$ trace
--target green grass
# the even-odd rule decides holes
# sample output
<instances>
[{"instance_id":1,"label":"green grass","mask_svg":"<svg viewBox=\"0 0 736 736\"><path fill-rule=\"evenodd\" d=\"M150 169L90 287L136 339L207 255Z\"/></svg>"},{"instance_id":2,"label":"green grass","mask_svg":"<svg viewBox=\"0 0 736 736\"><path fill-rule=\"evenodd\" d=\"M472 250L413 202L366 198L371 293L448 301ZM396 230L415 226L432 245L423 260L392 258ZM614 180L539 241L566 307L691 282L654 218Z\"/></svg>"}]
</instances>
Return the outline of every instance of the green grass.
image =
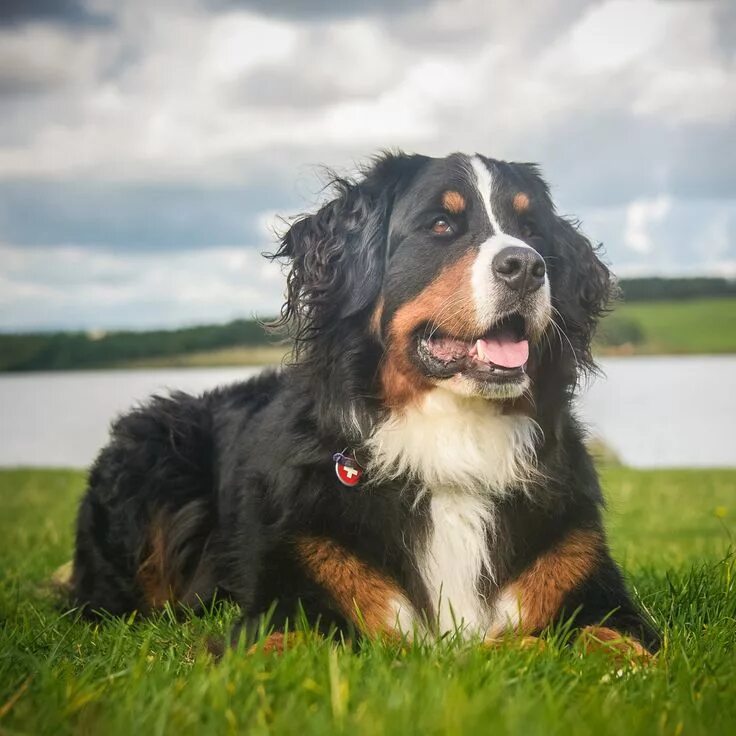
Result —
<instances>
[{"instance_id":1,"label":"green grass","mask_svg":"<svg viewBox=\"0 0 736 736\"><path fill-rule=\"evenodd\" d=\"M265 734L540 734L736 734L736 568L728 553L736 531L736 471L644 472L611 467L603 472L610 501L609 520L613 549L624 563L637 594L665 633L665 647L653 667L617 670L606 656L582 657L553 636L546 651L521 650L511 644L494 651L452 641L401 648L368 642L356 651L315 639L299 644L282 656L230 652L216 665L204 651L203 642L209 634L223 635L237 613L232 605L199 619L176 623L166 613L150 621L118 620L92 626L58 610L40 585L55 567L70 558L73 515L85 480L74 471L1 471L0 477L0 733L15 734Z\"/></svg>"},{"instance_id":2,"label":"green grass","mask_svg":"<svg viewBox=\"0 0 736 736\"><path fill-rule=\"evenodd\" d=\"M262 346L237 346L208 351L185 353L169 356L145 358L133 361L126 361L115 367L122 368L148 368L193 367L201 368L212 367L253 366L280 365L289 354L289 349L284 347L264 345Z\"/></svg>"},{"instance_id":3,"label":"green grass","mask_svg":"<svg viewBox=\"0 0 736 736\"><path fill-rule=\"evenodd\" d=\"M688 300L630 303L624 303L616 307L615 311L604 319L600 328L599 350L603 352L631 352L645 354L723 354L736 352L736 298L714 298Z\"/></svg>"}]
</instances>

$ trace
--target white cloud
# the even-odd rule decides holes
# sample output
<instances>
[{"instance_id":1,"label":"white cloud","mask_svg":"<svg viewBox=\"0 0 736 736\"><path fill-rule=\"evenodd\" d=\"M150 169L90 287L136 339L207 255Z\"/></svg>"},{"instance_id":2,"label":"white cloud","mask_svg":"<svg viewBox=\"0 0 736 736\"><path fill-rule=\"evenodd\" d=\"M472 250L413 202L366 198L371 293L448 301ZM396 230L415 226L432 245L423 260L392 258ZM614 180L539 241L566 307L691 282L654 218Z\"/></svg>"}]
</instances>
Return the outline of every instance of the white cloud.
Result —
<instances>
[{"instance_id":1,"label":"white cloud","mask_svg":"<svg viewBox=\"0 0 736 736\"><path fill-rule=\"evenodd\" d=\"M39 327L64 325L81 328L175 325L226 320L244 316L275 314L280 305L282 278L279 267L262 259L258 250L224 246L201 251L186 251L170 253L122 254L72 246L31 248L0 244L0 259L3 269L0 279L0 329L31 329Z\"/></svg>"},{"instance_id":2,"label":"white cloud","mask_svg":"<svg viewBox=\"0 0 736 736\"><path fill-rule=\"evenodd\" d=\"M618 69L634 62L653 50L666 39L670 18L680 10L676 4L657 2L650 0L611 0L608 2L592 5L569 33L566 43L580 73L589 74Z\"/></svg>"},{"instance_id":3,"label":"white cloud","mask_svg":"<svg viewBox=\"0 0 736 736\"><path fill-rule=\"evenodd\" d=\"M0 29L0 90L10 92L21 91L36 93L67 85L80 85L94 77L95 71L102 61L99 44L87 39L80 40L61 30L48 25L38 24L20 30ZM58 63L60 59L65 59L63 64Z\"/></svg>"},{"instance_id":4,"label":"white cloud","mask_svg":"<svg viewBox=\"0 0 736 736\"><path fill-rule=\"evenodd\" d=\"M704 264L706 268L716 268L728 258L729 252L736 245L733 241L733 234L736 230L736 219L730 211L724 209L703 226L701 235L697 240L696 246L702 254Z\"/></svg>"},{"instance_id":5,"label":"white cloud","mask_svg":"<svg viewBox=\"0 0 736 736\"><path fill-rule=\"evenodd\" d=\"M441 0L392 24L366 18L325 21L305 26L237 10L217 15L190 4L125 4L119 7L119 31L88 31L81 42L70 28L37 26L12 38L14 53L24 68L64 69L76 79L77 87L57 103L54 115L38 125L24 144L0 146L0 176L62 176L72 174L123 181L204 176L211 178L242 177L251 158L283 148L290 150L293 164L318 160L338 164L382 146L395 145L436 152L461 148L539 155L534 143L539 135L589 110L619 109L643 116L676 115L687 121L715 115L721 121L736 113L733 69L712 50L716 22L708 4L617 0L565 10L552 3L536 3L533 12L521 14L508 3ZM275 68L285 72L280 79L297 90L307 82L315 92L315 105L288 106L289 90L283 88L280 108L247 94L261 74L266 81ZM568 19L568 25L546 38L539 31L538 17L554 26L555 14ZM411 23L427 35L408 47L402 35ZM332 99L319 100L319 89L331 90Z\"/></svg>"},{"instance_id":6,"label":"white cloud","mask_svg":"<svg viewBox=\"0 0 736 736\"><path fill-rule=\"evenodd\" d=\"M669 212L672 204L670 198L665 195L660 195L653 199L642 199L633 202L627 207L625 232L624 237L626 246L640 253L649 253L653 248L653 242L650 230L653 225L662 221Z\"/></svg>"},{"instance_id":7,"label":"white cloud","mask_svg":"<svg viewBox=\"0 0 736 736\"><path fill-rule=\"evenodd\" d=\"M251 13L241 12L229 12L215 18L212 22L206 37L204 58L200 62L206 81L216 84L229 82L259 66L289 59L293 53L299 35L297 28L286 23L263 18Z\"/></svg>"},{"instance_id":8,"label":"white cloud","mask_svg":"<svg viewBox=\"0 0 736 736\"><path fill-rule=\"evenodd\" d=\"M84 27L37 22L0 31L0 93L7 92L0 124L0 180L124 183L151 192L159 185L201 188L254 183L269 193L253 208L267 211L258 222L262 230L275 213L288 215L299 197L307 210L316 198L310 166L326 164L342 170L379 148L398 147L433 154L466 149L504 158L540 161L567 212L581 216L591 237L606 239L614 267L650 269L717 268L733 260L731 214L722 226L712 223L719 206L732 211L736 194L736 147L732 146L736 112L736 53L723 44L722 3L644 0L533 0L521 10L516 0L435 0L401 13L289 18L287 11L272 15L189 0L173 3L94 1L115 16L115 25ZM90 240L66 231L55 246L40 251L8 246L0 253L1 324L8 326L60 319L85 323L95 319L149 323L206 318L278 305L278 271L233 246L194 253L133 255L66 245ZM167 229L172 207L150 226L161 243L181 243L181 229ZM73 202L71 223L103 230L114 219L86 218L83 203ZM124 217L135 212L111 198L98 200ZM685 203L707 198L724 200L703 209ZM701 251L692 247L696 232L709 234ZM237 243L237 237L218 237L214 220L212 242ZM0 240L35 242L3 233L0 219ZM45 211L28 201L28 212ZM71 186L69 196L89 189Z\"/></svg>"}]
</instances>

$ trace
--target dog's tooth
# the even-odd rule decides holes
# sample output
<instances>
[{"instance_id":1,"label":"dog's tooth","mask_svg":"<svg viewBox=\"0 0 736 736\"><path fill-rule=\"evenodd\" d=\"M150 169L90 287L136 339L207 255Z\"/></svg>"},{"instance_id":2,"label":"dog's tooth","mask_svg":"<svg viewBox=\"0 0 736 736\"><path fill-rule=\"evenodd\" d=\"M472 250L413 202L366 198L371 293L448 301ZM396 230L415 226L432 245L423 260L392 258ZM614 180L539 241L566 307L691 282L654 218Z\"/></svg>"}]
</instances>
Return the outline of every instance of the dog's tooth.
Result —
<instances>
[{"instance_id":1,"label":"dog's tooth","mask_svg":"<svg viewBox=\"0 0 736 736\"><path fill-rule=\"evenodd\" d=\"M478 358L482 361L486 361L486 356L484 348L483 341L479 339L475 344L475 351Z\"/></svg>"}]
</instances>

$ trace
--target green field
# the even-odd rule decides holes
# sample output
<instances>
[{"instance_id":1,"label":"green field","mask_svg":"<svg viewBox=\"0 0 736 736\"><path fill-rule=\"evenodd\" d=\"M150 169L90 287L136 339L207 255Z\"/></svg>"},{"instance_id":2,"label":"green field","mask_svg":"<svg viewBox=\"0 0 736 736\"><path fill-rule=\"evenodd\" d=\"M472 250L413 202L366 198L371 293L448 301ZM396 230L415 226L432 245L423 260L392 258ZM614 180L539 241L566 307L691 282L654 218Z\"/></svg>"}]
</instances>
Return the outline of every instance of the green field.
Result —
<instances>
[{"instance_id":1,"label":"green field","mask_svg":"<svg viewBox=\"0 0 736 736\"><path fill-rule=\"evenodd\" d=\"M690 300L624 303L617 306L613 312L604 319L599 330L598 351L606 353L669 354L722 354L736 352L736 298L715 298Z\"/></svg>"},{"instance_id":2,"label":"green field","mask_svg":"<svg viewBox=\"0 0 736 736\"><path fill-rule=\"evenodd\" d=\"M213 324L179 329L142 332L80 332L0 334L0 371L77 370L82 369L233 366L276 364L282 361L289 347L268 334L261 323L254 320L236 320L226 324ZM672 301L634 301L620 303L603 321L598 332L595 349L598 354L687 354L736 352L736 296L683 298ZM638 284L635 294L646 293L645 285ZM650 289L656 291L656 283Z\"/></svg>"},{"instance_id":3,"label":"green field","mask_svg":"<svg viewBox=\"0 0 736 736\"><path fill-rule=\"evenodd\" d=\"M603 355L628 355L728 354L736 352L736 298L727 297L671 301L621 303L602 321L596 345L596 353ZM131 361L122 363L119 367L205 367L247 365L262 365L281 362L287 353L286 347L271 346L255 347L242 346Z\"/></svg>"},{"instance_id":4,"label":"green field","mask_svg":"<svg viewBox=\"0 0 736 736\"><path fill-rule=\"evenodd\" d=\"M730 354L736 352L736 297L685 300L621 303L602 321L596 345L596 353L603 355L627 355ZM203 367L274 364L281 362L288 352L285 347L263 345L263 347L247 346L226 348L124 362L119 367Z\"/></svg>"},{"instance_id":5,"label":"green field","mask_svg":"<svg viewBox=\"0 0 736 736\"><path fill-rule=\"evenodd\" d=\"M301 642L282 656L233 651L215 665L202 645L207 635L223 635L237 613L232 606L199 619L176 623L166 613L151 621L115 620L98 626L76 621L74 614L61 612L41 585L53 569L70 557L73 515L84 482L82 473L70 471L3 471L0 479L0 734L33 734L311 734L540 734L736 734L736 563L729 553L736 531L736 471L681 471L645 472L610 467L604 471L613 548L624 564L638 596L665 633L665 645L655 664L643 669L615 667L606 655L582 656L564 643L564 631L551 636L546 651L522 650L512 643L494 651L452 641L401 648L369 642L356 651L320 640Z\"/></svg>"},{"instance_id":6,"label":"green field","mask_svg":"<svg viewBox=\"0 0 736 736\"><path fill-rule=\"evenodd\" d=\"M289 351L286 347L265 345L260 347L247 346L224 348L208 351L185 353L164 357L153 357L120 363L119 368L156 368L179 367L202 368L213 367L254 366L265 366L281 364L288 357Z\"/></svg>"}]
</instances>

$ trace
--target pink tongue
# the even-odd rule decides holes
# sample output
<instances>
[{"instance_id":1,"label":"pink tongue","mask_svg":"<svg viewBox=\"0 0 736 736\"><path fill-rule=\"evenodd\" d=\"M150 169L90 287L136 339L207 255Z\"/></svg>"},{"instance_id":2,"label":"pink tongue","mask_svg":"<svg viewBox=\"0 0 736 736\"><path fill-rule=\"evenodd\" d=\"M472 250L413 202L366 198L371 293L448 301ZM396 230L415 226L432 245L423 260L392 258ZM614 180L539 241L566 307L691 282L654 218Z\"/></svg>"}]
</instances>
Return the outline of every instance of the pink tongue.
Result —
<instances>
[{"instance_id":1,"label":"pink tongue","mask_svg":"<svg viewBox=\"0 0 736 736\"><path fill-rule=\"evenodd\" d=\"M490 362L498 366L506 368L517 368L523 366L529 358L529 345L526 339L516 342L507 337L487 339L478 339L475 345L475 352L477 351L478 358L484 362Z\"/></svg>"}]
</instances>

